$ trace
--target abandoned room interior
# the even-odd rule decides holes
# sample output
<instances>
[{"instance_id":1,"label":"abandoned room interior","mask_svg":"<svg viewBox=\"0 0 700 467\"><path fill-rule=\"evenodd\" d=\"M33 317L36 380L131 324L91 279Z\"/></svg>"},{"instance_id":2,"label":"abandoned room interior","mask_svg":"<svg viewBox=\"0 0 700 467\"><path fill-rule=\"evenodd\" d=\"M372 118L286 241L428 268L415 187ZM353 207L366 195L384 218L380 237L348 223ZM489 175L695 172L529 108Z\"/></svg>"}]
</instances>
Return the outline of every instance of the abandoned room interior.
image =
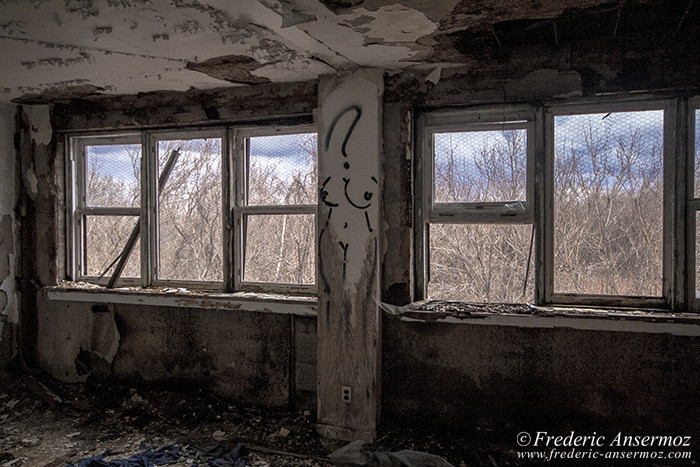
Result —
<instances>
[{"instance_id":1,"label":"abandoned room interior","mask_svg":"<svg viewBox=\"0 0 700 467\"><path fill-rule=\"evenodd\" d=\"M163 0L0 0L0 465L72 465L106 452L103 462L166 446L202 463L215 455L203 446L247 446L249 465L522 465L545 460L522 457L546 445L544 436L605 437L604 445L556 443L561 452L655 451L624 465L695 464L700 431L700 163L699 2L691 0L248 0L232 2ZM437 457L383 464L379 452L411 451ZM667 436L665 444L610 444L618 436ZM331 455L356 440L358 462ZM603 457L589 458L581 465L618 465Z\"/></svg>"}]
</instances>

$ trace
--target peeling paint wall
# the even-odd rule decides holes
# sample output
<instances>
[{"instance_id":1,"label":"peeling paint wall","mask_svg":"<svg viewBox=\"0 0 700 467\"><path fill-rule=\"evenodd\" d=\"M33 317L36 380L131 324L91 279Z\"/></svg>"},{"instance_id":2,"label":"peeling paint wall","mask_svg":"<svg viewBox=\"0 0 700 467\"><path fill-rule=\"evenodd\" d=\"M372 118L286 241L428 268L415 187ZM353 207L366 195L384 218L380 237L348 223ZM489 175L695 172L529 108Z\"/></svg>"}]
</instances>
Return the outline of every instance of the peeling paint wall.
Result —
<instances>
[{"instance_id":1,"label":"peeling paint wall","mask_svg":"<svg viewBox=\"0 0 700 467\"><path fill-rule=\"evenodd\" d=\"M14 122L15 106L3 104L0 107L0 375L17 352L17 324L19 320L15 279L17 258L18 252L17 247L15 214L14 210L16 198L15 185L15 162L16 156L13 142L14 136Z\"/></svg>"},{"instance_id":2,"label":"peeling paint wall","mask_svg":"<svg viewBox=\"0 0 700 467\"><path fill-rule=\"evenodd\" d=\"M18 156L16 169L18 201L16 211L19 223L19 246L21 253L18 271L20 279L18 283L20 314L19 319L21 339L20 354L26 364L36 366L37 330L37 309L36 294L45 286L56 285L59 275L59 222L63 201L61 187L63 183L62 152L57 145L51 123L50 106L19 106L16 115L16 133L14 139Z\"/></svg>"},{"instance_id":3,"label":"peeling paint wall","mask_svg":"<svg viewBox=\"0 0 700 467\"><path fill-rule=\"evenodd\" d=\"M377 300L379 296L379 243L381 191L381 150L380 141L382 117L383 71L364 69L351 74L324 78L319 85L319 166L320 194L317 235L318 241L318 372L320 376L318 388L318 407L319 431L325 436L347 440L374 439L379 416L378 409L380 403L379 358L381 327ZM341 391L342 386L350 387L352 403L344 402Z\"/></svg>"},{"instance_id":4,"label":"peeling paint wall","mask_svg":"<svg viewBox=\"0 0 700 467\"><path fill-rule=\"evenodd\" d=\"M295 371L289 361L294 346L290 317L282 314L241 311L76 302L49 300L39 293L38 342L39 365L60 381L83 382L90 378L103 381L115 380L136 384L180 385L205 388L222 396L252 404L279 407L287 406L292 399L290 379ZM301 380L310 378L301 367Z\"/></svg>"}]
</instances>

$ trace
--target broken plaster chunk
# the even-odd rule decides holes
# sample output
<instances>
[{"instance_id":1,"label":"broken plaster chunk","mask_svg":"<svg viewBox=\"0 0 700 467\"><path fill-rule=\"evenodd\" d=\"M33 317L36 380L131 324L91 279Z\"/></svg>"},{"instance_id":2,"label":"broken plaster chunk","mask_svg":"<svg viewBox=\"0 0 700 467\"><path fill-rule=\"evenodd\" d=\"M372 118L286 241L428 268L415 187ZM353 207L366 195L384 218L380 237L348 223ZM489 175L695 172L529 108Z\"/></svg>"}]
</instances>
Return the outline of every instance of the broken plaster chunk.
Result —
<instances>
[{"instance_id":1,"label":"broken plaster chunk","mask_svg":"<svg viewBox=\"0 0 700 467\"><path fill-rule=\"evenodd\" d=\"M212 437L217 441L220 442L224 440L225 438L226 433L220 430L217 430L212 433Z\"/></svg>"},{"instance_id":2,"label":"broken plaster chunk","mask_svg":"<svg viewBox=\"0 0 700 467\"><path fill-rule=\"evenodd\" d=\"M6 403L5 406L7 409L11 409L15 407L19 402L19 400L15 399L13 399Z\"/></svg>"},{"instance_id":3,"label":"broken plaster chunk","mask_svg":"<svg viewBox=\"0 0 700 467\"><path fill-rule=\"evenodd\" d=\"M31 168L28 168L26 172L26 180L29 186L30 192L32 194L37 194L38 192L38 180L33 171Z\"/></svg>"},{"instance_id":4,"label":"broken plaster chunk","mask_svg":"<svg viewBox=\"0 0 700 467\"><path fill-rule=\"evenodd\" d=\"M286 437L290 434L290 430L284 427L283 426L280 430L280 435L284 437Z\"/></svg>"},{"instance_id":5,"label":"broken plaster chunk","mask_svg":"<svg viewBox=\"0 0 700 467\"><path fill-rule=\"evenodd\" d=\"M437 67L426 77L426 81L428 81L434 84L435 85L437 85L441 78L442 67Z\"/></svg>"}]
</instances>

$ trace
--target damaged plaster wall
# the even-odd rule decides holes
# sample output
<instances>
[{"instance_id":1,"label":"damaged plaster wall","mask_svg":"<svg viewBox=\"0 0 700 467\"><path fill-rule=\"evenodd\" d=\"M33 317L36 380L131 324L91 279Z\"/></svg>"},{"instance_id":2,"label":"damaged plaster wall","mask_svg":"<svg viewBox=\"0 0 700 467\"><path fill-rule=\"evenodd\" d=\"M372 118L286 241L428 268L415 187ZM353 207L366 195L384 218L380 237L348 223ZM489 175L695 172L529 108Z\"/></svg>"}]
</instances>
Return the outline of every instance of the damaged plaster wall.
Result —
<instances>
[{"instance_id":1,"label":"damaged plaster wall","mask_svg":"<svg viewBox=\"0 0 700 467\"><path fill-rule=\"evenodd\" d=\"M381 334L380 318L377 301L379 294L379 243L381 191L381 125L383 85L383 71L374 69L361 69L351 74L324 78L319 85L319 165L320 195L318 221L318 360L318 406L319 431L325 436L346 440L361 439L374 440L379 417L380 383L378 378ZM350 387L352 403L344 402L339 389L344 386Z\"/></svg>"},{"instance_id":2,"label":"damaged plaster wall","mask_svg":"<svg viewBox=\"0 0 700 467\"><path fill-rule=\"evenodd\" d=\"M109 304L64 300L49 300L41 290L36 296L38 366L62 381L83 381L90 378L106 381L199 388L205 387L223 396L253 404L281 407L294 402L306 407L315 400L316 382L316 358L315 319L264 311L265 306L257 302L253 311L242 307L216 309L212 304L203 308L120 303ZM315 80L304 83L264 84L248 88L241 87L206 91L158 93L113 98L93 97L53 106L51 117L55 150L54 172L59 183L63 174L58 164L65 136L56 131L94 129L111 130L231 122L262 123L281 120L308 124L317 101ZM49 238L36 229L29 233L49 251L49 243L60 249L60 236ZM47 164L54 156L35 151L37 165ZM48 261L50 254L30 248L31 255L37 255L40 262ZM60 196L53 199L57 209L61 209ZM26 131L33 131L26 116ZM60 224L57 215L52 221L54 227ZM37 175L40 193L43 179ZM300 393L300 403L295 398L294 390ZM57 193L63 192L58 182Z\"/></svg>"},{"instance_id":3,"label":"damaged plaster wall","mask_svg":"<svg viewBox=\"0 0 700 467\"><path fill-rule=\"evenodd\" d=\"M15 162L16 156L13 143L14 135L14 127L15 105L0 104L0 373L17 353L17 325L19 321L15 279L16 273L17 246L15 214L14 210L16 198L15 185Z\"/></svg>"},{"instance_id":4,"label":"damaged plaster wall","mask_svg":"<svg viewBox=\"0 0 700 467\"><path fill-rule=\"evenodd\" d=\"M18 106L16 116L16 132L14 140L18 154L18 163L15 169L18 195L17 212L19 224L19 246L21 253L18 271L19 280L17 286L20 298L20 326L21 338L20 351L23 361L31 366L37 365L37 296L44 286L56 285L58 279L59 257L59 212L64 205L61 187L63 183L62 151L57 148L51 124L50 106L39 105L35 106Z\"/></svg>"},{"instance_id":5,"label":"damaged plaster wall","mask_svg":"<svg viewBox=\"0 0 700 467\"><path fill-rule=\"evenodd\" d=\"M222 396L252 404L282 408L291 402L295 366L292 360L294 340L290 315L237 310L94 303L50 300L40 293L38 322L39 342L38 349L40 366L58 380L70 382L83 382L90 378L102 381L116 380L132 384L175 385L179 387L206 388ZM301 381L314 377L303 372L308 369L302 368ZM299 349L309 352L308 343L300 342ZM303 361L313 360L314 355L306 355Z\"/></svg>"},{"instance_id":6,"label":"damaged plaster wall","mask_svg":"<svg viewBox=\"0 0 700 467\"><path fill-rule=\"evenodd\" d=\"M522 328L511 326L406 322L394 317L384 319L383 348L383 378L385 382L382 416L400 423L429 423L456 428L473 427L475 423L487 427L505 420L513 425L515 432L532 428L553 430L558 424L576 421L576 427L591 426L599 432L627 428L651 432L654 428L685 432L689 435L700 435L700 411L696 402L700 399L700 371L697 356L700 352L700 338L644 333L582 330L561 328ZM534 427L531 420L542 424Z\"/></svg>"}]
</instances>

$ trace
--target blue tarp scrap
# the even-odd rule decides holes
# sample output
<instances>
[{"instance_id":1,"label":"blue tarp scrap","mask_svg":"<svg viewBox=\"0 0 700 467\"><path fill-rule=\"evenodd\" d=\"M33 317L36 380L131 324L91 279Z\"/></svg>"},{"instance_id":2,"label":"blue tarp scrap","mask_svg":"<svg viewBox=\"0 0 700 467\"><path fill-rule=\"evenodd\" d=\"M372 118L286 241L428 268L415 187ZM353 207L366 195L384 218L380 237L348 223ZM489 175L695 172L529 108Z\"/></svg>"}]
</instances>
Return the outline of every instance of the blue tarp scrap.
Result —
<instances>
[{"instance_id":1,"label":"blue tarp scrap","mask_svg":"<svg viewBox=\"0 0 700 467\"><path fill-rule=\"evenodd\" d=\"M68 467L150 467L171 464L183 460L183 457L197 457L201 461L192 463L192 467L206 466L213 467L244 467L248 465L245 458L247 451L246 447L240 444L234 448L223 445L216 445L201 449L191 446L184 447L178 443L157 449L149 448L142 452L133 455L127 459L117 459L105 461L104 459L110 455L111 451L107 450L102 454L85 459L76 464L72 464Z\"/></svg>"}]
</instances>

